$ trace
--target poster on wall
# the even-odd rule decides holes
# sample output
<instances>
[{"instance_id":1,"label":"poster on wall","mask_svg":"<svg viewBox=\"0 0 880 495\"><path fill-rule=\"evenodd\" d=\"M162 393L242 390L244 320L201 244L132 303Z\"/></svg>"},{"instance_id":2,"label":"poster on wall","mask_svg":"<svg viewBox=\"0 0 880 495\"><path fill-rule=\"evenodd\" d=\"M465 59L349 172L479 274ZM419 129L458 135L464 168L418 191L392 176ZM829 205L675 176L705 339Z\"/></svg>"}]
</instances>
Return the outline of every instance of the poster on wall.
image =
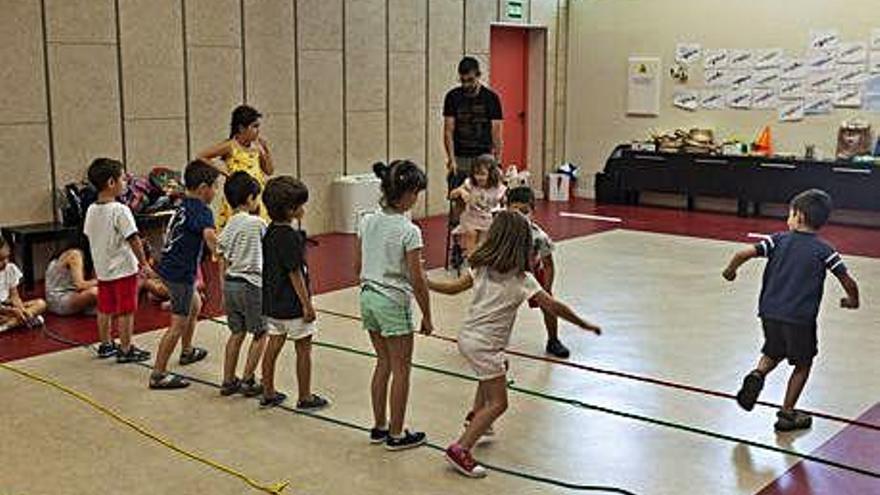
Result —
<instances>
[{"instance_id":1,"label":"poster on wall","mask_svg":"<svg viewBox=\"0 0 880 495\"><path fill-rule=\"evenodd\" d=\"M728 67L732 69L751 69L754 65L754 54L752 50L744 49L732 49L728 51Z\"/></svg>"},{"instance_id":2,"label":"poster on wall","mask_svg":"<svg viewBox=\"0 0 880 495\"><path fill-rule=\"evenodd\" d=\"M862 87L858 86L841 86L836 92L834 100L834 106L840 108L860 108L862 105Z\"/></svg>"},{"instance_id":3,"label":"poster on wall","mask_svg":"<svg viewBox=\"0 0 880 495\"><path fill-rule=\"evenodd\" d=\"M791 99L802 99L805 95L805 82L802 80L792 80L788 81L784 81L779 88L779 98L784 100Z\"/></svg>"},{"instance_id":4,"label":"poster on wall","mask_svg":"<svg viewBox=\"0 0 880 495\"><path fill-rule=\"evenodd\" d=\"M802 79L806 77L807 67L804 59L795 57L783 59L780 65L781 77L783 79Z\"/></svg>"},{"instance_id":5,"label":"poster on wall","mask_svg":"<svg viewBox=\"0 0 880 495\"><path fill-rule=\"evenodd\" d=\"M813 92L833 92L836 88L837 73L828 71L830 72L817 72L811 73L807 79L807 90Z\"/></svg>"},{"instance_id":6,"label":"poster on wall","mask_svg":"<svg viewBox=\"0 0 880 495\"><path fill-rule=\"evenodd\" d=\"M753 83L754 72L751 70L745 69L747 70L731 70L728 78L729 84L734 88L744 88L751 87Z\"/></svg>"},{"instance_id":7,"label":"poster on wall","mask_svg":"<svg viewBox=\"0 0 880 495\"><path fill-rule=\"evenodd\" d=\"M704 62L704 69L708 70L713 69L719 69L726 68L728 64L728 52L724 49L705 49L703 58Z\"/></svg>"},{"instance_id":8,"label":"poster on wall","mask_svg":"<svg viewBox=\"0 0 880 495\"><path fill-rule=\"evenodd\" d=\"M867 43L863 42L841 42L839 46L837 54L837 63L842 64L864 64L867 60L868 53Z\"/></svg>"},{"instance_id":9,"label":"poster on wall","mask_svg":"<svg viewBox=\"0 0 880 495\"><path fill-rule=\"evenodd\" d=\"M784 54L784 50L781 48L768 48L755 51L755 68L760 69L767 69L780 67Z\"/></svg>"},{"instance_id":10,"label":"poster on wall","mask_svg":"<svg viewBox=\"0 0 880 495\"><path fill-rule=\"evenodd\" d=\"M673 96L673 105L674 107L689 111L696 111L700 104L700 94L698 90L678 90Z\"/></svg>"},{"instance_id":11,"label":"poster on wall","mask_svg":"<svg viewBox=\"0 0 880 495\"><path fill-rule=\"evenodd\" d=\"M772 68L770 69L756 70L753 77L754 86L760 88L776 88L781 80L781 74L779 68Z\"/></svg>"},{"instance_id":12,"label":"poster on wall","mask_svg":"<svg viewBox=\"0 0 880 495\"><path fill-rule=\"evenodd\" d=\"M815 115L830 114L833 109L835 98L835 94L833 93L811 93L807 95L804 106L804 115Z\"/></svg>"},{"instance_id":13,"label":"poster on wall","mask_svg":"<svg viewBox=\"0 0 880 495\"><path fill-rule=\"evenodd\" d=\"M810 43L809 48L814 51L823 51L830 52L836 50L840 41L839 33L837 29L814 29L810 31Z\"/></svg>"},{"instance_id":14,"label":"poster on wall","mask_svg":"<svg viewBox=\"0 0 880 495\"><path fill-rule=\"evenodd\" d=\"M752 97L752 93L751 89L733 89L728 92L726 100L729 107L735 109L747 110L751 107Z\"/></svg>"},{"instance_id":15,"label":"poster on wall","mask_svg":"<svg viewBox=\"0 0 880 495\"><path fill-rule=\"evenodd\" d=\"M857 85L865 83L867 81L868 75L864 65L844 65L838 67L838 70L836 78L836 83L839 85Z\"/></svg>"},{"instance_id":16,"label":"poster on wall","mask_svg":"<svg viewBox=\"0 0 880 495\"><path fill-rule=\"evenodd\" d=\"M831 52L816 52L810 55L808 63L808 67L811 72L824 72L835 69L835 53Z\"/></svg>"},{"instance_id":17,"label":"poster on wall","mask_svg":"<svg viewBox=\"0 0 880 495\"><path fill-rule=\"evenodd\" d=\"M779 111L779 122L795 122L803 120L804 116L804 99L798 99L784 102L780 104Z\"/></svg>"},{"instance_id":18,"label":"poster on wall","mask_svg":"<svg viewBox=\"0 0 880 495\"><path fill-rule=\"evenodd\" d=\"M710 88L702 91L701 96L700 107L707 110L720 110L725 108L726 100L726 91L721 88Z\"/></svg>"},{"instance_id":19,"label":"poster on wall","mask_svg":"<svg viewBox=\"0 0 880 495\"><path fill-rule=\"evenodd\" d=\"M699 61L701 54L701 45L697 43L678 43L676 46L676 54L675 58L676 62L687 65L691 65Z\"/></svg>"},{"instance_id":20,"label":"poster on wall","mask_svg":"<svg viewBox=\"0 0 880 495\"><path fill-rule=\"evenodd\" d=\"M752 89L752 98L751 107L758 110L775 109L778 103L777 92L775 89L764 88Z\"/></svg>"},{"instance_id":21,"label":"poster on wall","mask_svg":"<svg viewBox=\"0 0 880 495\"><path fill-rule=\"evenodd\" d=\"M659 115L660 103L660 89L661 82L660 73L661 63L659 57L629 57L628 62L627 113L632 115L655 116Z\"/></svg>"},{"instance_id":22,"label":"poster on wall","mask_svg":"<svg viewBox=\"0 0 880 495\"><path fill-rule=\"evenodd\" d=\"M705 85L712 87L726 86L728 82L728 74L726 70L719 70L714 69L705 71L704 75L704 79Z\"/></svg>"}]
</instances>

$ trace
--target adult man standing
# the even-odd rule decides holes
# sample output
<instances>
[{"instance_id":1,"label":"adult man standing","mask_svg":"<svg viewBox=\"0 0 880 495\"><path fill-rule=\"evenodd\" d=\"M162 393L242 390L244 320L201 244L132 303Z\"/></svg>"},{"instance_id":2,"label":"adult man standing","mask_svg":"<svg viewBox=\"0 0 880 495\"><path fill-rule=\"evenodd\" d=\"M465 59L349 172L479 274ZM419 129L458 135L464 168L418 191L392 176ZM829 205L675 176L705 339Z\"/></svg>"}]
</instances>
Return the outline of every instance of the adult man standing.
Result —
<instances>
[{"instance_id":1,"label":"adult man standing","mask_svg":"<svg viewBox=\"0 0 880 495\"><path fill-rule=\"evenodd\" d=\"M444 142L447 159L448 185L450 190L460 186L468 176L472 165L479 155L490 153L500 160L502 148L502 109L500 99L496 93L481 83L479 62L475 58L466 56L459 62L458 71L461 85L447 92L444 103Z\"/></svg>"}]
</instances>

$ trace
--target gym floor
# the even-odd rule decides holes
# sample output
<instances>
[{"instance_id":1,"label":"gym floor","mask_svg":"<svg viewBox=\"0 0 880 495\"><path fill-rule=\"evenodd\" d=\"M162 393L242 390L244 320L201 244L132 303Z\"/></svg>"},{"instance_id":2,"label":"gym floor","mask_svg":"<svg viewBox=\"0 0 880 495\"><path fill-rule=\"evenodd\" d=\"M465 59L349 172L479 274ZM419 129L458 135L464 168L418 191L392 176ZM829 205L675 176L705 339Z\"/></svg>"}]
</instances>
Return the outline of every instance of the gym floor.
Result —
<instances>
[{"instance_id":1,"label":"gym floor","mask_svg":"<svg viewBox=\"0 0 880 495\"><path fill-rule=\"evenodd\" d=\"M820 322L820 356L799 407L816 413L812 430L794 434L774 434L775 408L783 394L788 371L782 367L770 378L761 399L768 403L747 414L730 397L757 358L762 338L755 310L762 268L760 261L745 266L734 284L723 282L719 273L739 242L753 242L750 236L786 228L783 221L650 208L598 207L584 200L567 205L540 205L538 219L558 241L556 293L605 329L599 338L562 324L562 339L573 351L569 362L551 362L543 356L544 332L539 312L522 308L511 340L511 407L496 427L496 438L477 447L476 458L498 469L478 482L462 478L447 467L440 451L429 447L394 454L368 444L364 429L370 426L368 383L373 364L369 343L358 321L357 290L345 256L349 236L324 236L309 258L316 283L320 330L313 356L313 387L334 403L314 417L286 409L260 410L254 400L220 397L217 390L226 331L220 317L201 322L195 339L212 353L206 361L176 370L200 380L185 392L147 392L148 368L95 360L88 349L62 345L37 331L15 331L0 335L0 360L82 393L182 449L266 484L287 479L289 494L384 493L581 493L591 488L638 494L739 494L880 493L880 388L874 363L880 351L880 315L871 301L880 288L880 230L830 225L823 234L838 246L864 293L865 306L854 312L835 307L841 291L830 278ZM158 493L260 493L239 478L176 452L55 388L7 370L0 370L0 436L4 443L0 474L0 494ZM438 337L417 337L408 424L426 431L432 444L443 447L458 436L476 384L452 341L465 315L469 294L453 297L433 295ZM146 305L139 315L139 344L153 350L168 316ZM48 329L71 340L90 342L96 337L91 319L49 319ZM445 234L442 218L423 221L429 265L442 265ZM292 344L285 349L278 373L281 391L295 389Z\"/></svg>"}]
</instances>

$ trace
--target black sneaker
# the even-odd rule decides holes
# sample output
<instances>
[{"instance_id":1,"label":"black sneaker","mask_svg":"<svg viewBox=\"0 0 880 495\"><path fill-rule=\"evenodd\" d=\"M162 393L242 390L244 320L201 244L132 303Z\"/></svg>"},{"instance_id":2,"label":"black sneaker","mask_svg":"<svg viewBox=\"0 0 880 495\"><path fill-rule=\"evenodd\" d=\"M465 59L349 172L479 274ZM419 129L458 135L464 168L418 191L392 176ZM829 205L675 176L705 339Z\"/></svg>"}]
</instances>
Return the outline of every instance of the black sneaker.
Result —
<instances>
[{"instance_id":1,"label":"black sneaker","mask_svg":"<svg viewBox=\"0 0 880 495\"><path fill-rule=\"evenodd\" d=\"M287 396L286 394L280 392L276 392L274 396L270 397L263 397L260 401L260 408L272 408L280 405L286 400Z\"/></svg>"},{"instance_id":2,"label":"black sneaker","mask_svg":"<svg viewBox=\"0 0 880 495\"><path fill-rule=\"evenodd\" d=\"M777 421L774 426L775 430L778 432L787 432L810 428L812 424L812 417L804 412L798 411L785 411L781 410L777 412Z\"/></svg>"},{"instance_id":3,"label":"black sneaker","mask_svg":"<svg viewBox=\"0 0 880 495\"><path fill-rule=\"evenodd\" d=\"M116 356L119 350L119 347L117 343L112 341L108 343L102 343L98 346L97 351L97 357L100 359L105 359Z\"/></svg>"},{"instance_id":4,"label":"black sneaker","mask_svg":"<svg viewBox=\"0 0 880 495\"><path fill-rule=\"evenodd\" d=\"M330 403L328 400L313 393L308 399L303 400L299 400L296 405L296 409L304 411L316 411L327 407Z\"/></svg>"},{"instance_id":5,"label":"black sneaker","mask_svg":"<svg viewBox=\"0 0 880 495\"><path fill-rule=\"evenodd\" d=\"M389 432L387 428L372 428L370 431L370 443L376 445L384 443L388 440Z\"/></svg>"},{"instance_id":6,"label":"black sneaker","mask_svg":"<svg viewBox=\"0 0 880 495\"><path fill-rule=\"evenodd\" d=\"M414 448L418 447L426 443L427 439L425 432L411 432L407 430L404 430L404 435L398 439L389 435L385 443L386 450L392 451L396 451Z\"/></svg>"},{"instance_id":7,"label":"black sneaker","mask_svg":"<svg viewBox=\"0 0 880 495\"><path fill-rule=\"evenodd\" d=\"M233 378L230 382L225 382L221 385L220 392L221 396L230 396L234 394L240 390L242 386L242 381L237 378Z\"/></svg>"},{"instance_id":8,"label":"black sneaker","mask_svg":"<svg viewBox=\"0 0 880 495\"><path fill-rule=\"evenodd\" d=\"M127 352L123 352L120 348L116 356L117 363L121 364L148 361L151 357L151 352L139 349L132 344Z\"/></svg>"},{"instance_id":9,"label":"black sneaker","mask_svg":"<svg viewBox=\"0 0 880 495\"><path fill-rule=\"evenodd\" d=\"M751 411L754 407L764 384L764 378L762 374L755 369L743 378L743 384L736 397L737 402L745 411Z\"/></svg>"},{"instance_id":10,"label":"black sneaker","mask_svg":"<svg viewBox=\"0 0 880 495\"><path fill-rule=\"evenodd\" d=\"M250 398L258 396L263 393L263 388L262 384L256 382L255 378L249 378L241 381L240 393L246 397Z\"/></svg>"},{"instance_id":11,"label":"black sneaker","mask_svg":"<svg viewBox=\"0 0 880 495\"><path fill-rule=\"evenodd\" d=\"M546 352L551 355L557 358L564 359L569 358L570 354L569 349L558 339L548 339L546 346Z\"/></svg>"}]
</instances>

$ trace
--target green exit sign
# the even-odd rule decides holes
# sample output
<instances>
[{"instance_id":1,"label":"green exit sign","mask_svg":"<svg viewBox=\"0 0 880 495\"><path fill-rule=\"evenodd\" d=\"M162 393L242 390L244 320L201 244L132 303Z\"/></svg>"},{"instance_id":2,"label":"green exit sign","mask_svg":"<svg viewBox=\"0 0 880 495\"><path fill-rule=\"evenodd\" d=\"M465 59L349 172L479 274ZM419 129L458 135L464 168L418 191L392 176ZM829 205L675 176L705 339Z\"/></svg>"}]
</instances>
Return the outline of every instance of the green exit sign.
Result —
<instances>
[{"instance_id":1,"label":"green exit sign","mask_svg":"<svg viewBox=\"0 0 880 495\"><path fill-rule=\"evenodd\" d=\"M524 8L523 7L523 1L519 0L508 0L506 4L506 16L508 19L519 20L523 19Z\"/></svg>"}]
</instances>

